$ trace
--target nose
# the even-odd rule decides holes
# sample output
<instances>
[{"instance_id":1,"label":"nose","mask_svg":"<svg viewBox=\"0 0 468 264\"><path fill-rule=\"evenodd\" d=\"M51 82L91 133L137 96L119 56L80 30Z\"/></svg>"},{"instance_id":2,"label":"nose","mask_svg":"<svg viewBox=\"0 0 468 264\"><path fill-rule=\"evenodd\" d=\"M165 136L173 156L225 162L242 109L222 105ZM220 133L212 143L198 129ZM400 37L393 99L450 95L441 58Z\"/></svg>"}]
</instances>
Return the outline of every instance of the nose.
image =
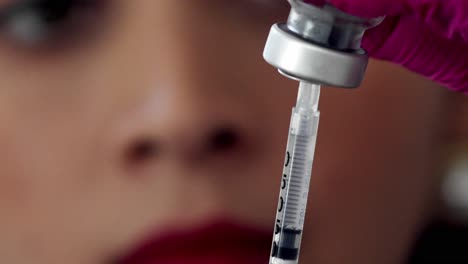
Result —
<instances>
[{"instance_id":1,"label":"nose","mask_svg":"<svg viewBox=\"0 0 468 264\"><path fill-rule=\"evenodd\" d=\"M127 166L141 166L149 161L168 159L200 165L210 162L231 162L241 156L245 156L253 143L252 134L255 124L251 122L254 112L249 107L248 91L242 81L232 78L232 70L218 67L219 61L223 61L223 51L202 44L203 36L187 34L184 30L173 25L168 32L158 32L164 35L165 39L144 39L139 41L153 42L151 50L145 51L149 54L145 60L146 69L138 73L137 95L132 99L133 105L120 120L122 135L120 135L120 154Z\"/></svg>"},{"instance_id":2,"label":"nose","mask_svg":"<svg viewBox=\"0 0 468 264\"><path fill-rule=\"evenodd\" d=\"M232 45L230 40L211 41L213 32L218 32L219 25L205 16L198 17L197 9L182 8L177 4L177 16L166 14L151 14L134 16L134 21L139 21L138 31L128 31L127 41L120 41L119 48L117 54L133 54L125 58L128 64L133 63L137 69L130 69L125 74L128 80L132 80L132 90L127 95L132 98L126 98L130 105L118 119L118 151L120 159L127 166L144 166L153 161L168 160L193 164L200 166L238 162L246 159L252 149L257 123L253 122L256 111L251 100L252 91L248 90L244 79L239 78L239 70L224 62L220 68L220 62L233 61L233 56L222 47ZM172 6L172 1L165 1L165 5Z\"/></svg>"},{"instance_id":3,"label":"nose","mask_svg":"<svg viewBox=\"0 0 468 264\"><path fill-rule=\"evenodd\" d=\"M245 119L245 115L242 110L242 106L229 101L229 99L211 98L202 94L190 95L190 91L200 91L192 86L187 89L179 88L157 91L153 97L145 98L144 102L136 106L135 110L122 121L125 130L122 140L123 144L120 151L124 162L131 166L139 166L158 159L168 159L180 161L187 163L195 163L200 164L208 161L225 162L247 150L250 141L249 126ZM186 94L180 92L186 90Z\"/></svg>"},{"instance_id":4,"label":"nose","mask_svg":"<svg viewBox=\"0 0 468 264\"><path fill-rule=\"evenodd\" d=\"M174 154L178 152L180 157L185 157L189 160L201 159L199 157L207 157L215 154L224 155L237 150L241 147L240 140L241 137L239 131L234 127L228 125L224 126L213 127L212 129L205 132L201 132L199 136L194 136L191 140L186 141L186 145L180 142L182 144L172 144L175 148L177 146L182 147L178 150L174 151ZM163 142L159 141L157 138L147 137L142 137L141 139L137 139L130 143L124 154L126 162L137 165L156 158L161 154L168 154L163 152L163 149L167 151L171 147L171 141Z\"/></svg>"}]
</instances>

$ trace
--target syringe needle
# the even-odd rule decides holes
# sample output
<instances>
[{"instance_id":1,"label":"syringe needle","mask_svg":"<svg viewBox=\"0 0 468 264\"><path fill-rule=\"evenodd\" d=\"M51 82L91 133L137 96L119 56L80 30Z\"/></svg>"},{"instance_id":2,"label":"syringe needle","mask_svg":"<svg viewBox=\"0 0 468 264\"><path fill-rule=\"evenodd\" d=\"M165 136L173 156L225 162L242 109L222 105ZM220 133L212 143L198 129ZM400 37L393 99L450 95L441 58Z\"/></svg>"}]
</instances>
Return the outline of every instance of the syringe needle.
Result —
<instances>
[{"instance_id":1,"label":"syringe needle","mask_svg":"<svg viewBox=\"0 0 468 264\"><path fill-rule=\"evenodd\" d=\"M318 106L320 91L320 85L301 82L299 89L296 107L293 108L284 168L283 173L275 228L270 262L271 264L288 263L297 263L298 261L308 194L313 160L315 149L319 116Z\"/></svg>"}]
</instances>

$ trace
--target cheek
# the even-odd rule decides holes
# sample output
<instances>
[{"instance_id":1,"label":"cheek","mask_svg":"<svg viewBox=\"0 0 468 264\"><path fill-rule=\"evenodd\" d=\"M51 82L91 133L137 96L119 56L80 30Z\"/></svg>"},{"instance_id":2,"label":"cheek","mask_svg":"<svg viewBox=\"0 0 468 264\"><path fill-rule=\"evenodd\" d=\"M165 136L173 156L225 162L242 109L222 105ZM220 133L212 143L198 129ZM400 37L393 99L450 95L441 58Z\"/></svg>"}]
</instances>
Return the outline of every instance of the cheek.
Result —
<instances>
[{"instance_id":1,"label":"cheek","mask_svg":"<svg viewBox=\"0 0 468 264\"><path fill-rule=\"evenodd\" d=\"M350 92L335 90L325 90L323 95L321 129L319 139L317 166L319 170L317 181L322 180L335 190L346 189L351 185L355 189L379 187L373 190L377 193L384 188L390 192L378 195L382 197L396 198L392 194L409 184L416 179L423 180L425 176L429 183L433 174L425 175L429 168L433 168L435 164L429 163L437 156L443 140L439 137L443 130L443 102L439 87L393 66L381 63L372 63L368 73L368 78L364 86L358 90ZM393 73L390 77L389 72Z\"/></svg>"},{"instance_id":2,"label":"cheek","mask_svg":"<svg viewBox=\"0 0 468 264\"><path fill-rule=\"evenodd\" d=\"M325 90L323 94L321 123L310 200L310 222L307 241L309 247L314 248L314 258L318 258L327 263L333 259L334 263L400 263L416 230L425 216L435 182L436 160L442 142L439 137L442 128L440 123L442 102L438 87L395 67L379 63L372 63L368 73L368 79L363 87L356 91Z\"/></svg>"},{"instance_id":3,"label":"cheek","mask_svg":"<svg viewBox=\"0 0 468 264\"><path fill-rule=\"evenodd\" d=\"M71 58L60 63L40 60L42 67L37 66L39 62L31 59L27 61L15 61L5 55L0 63L3 68L12 67L2 72L0 95L0 196L0 229L5 232L14 232L12 238L3 240L13 245L27 239L35 249L24 249L25 252L41 250L41 245L51 245L49 250L55 248L57 253L66 251L63 247L74 248L80 243L94 245L100 241L91 242L86 240L96 236L100 230L105 230L104 217L98 218L91 223L82 218L93 214L103 216L103 206L112 194L117 184L111 179L117 172L109 170L110 158L106 134L110 125L108 120L114 105L113 98L118 95L103 90L92 74L86 73L94 69L80 67L82 61ZM28 77L21 76L20 65L22 65ZM58 243L57 238L67 242Z\"/></svg>"},{"instance_id":4,"label":"cheek","mask_svg":"<svg viewBox=\"0 0 468 264\"><path fill-rule=\"evenodd\" d=\"M28 112L26 107L13 113L4 112L0 117L0 143L2 147L0 153L2 166L0 179L2 191L0 195L16 197L16 199L1 199L5 201L15 201L23 203L29 211L36 204L53 204L59 202L53 198L79 188L84 182L92 179L86 179L86 172L90 166L90 162L94 157L88 153L98 154L87 150L94 141L83 129L84 124L70 118L62 118L60 114L53 114L42 112ZM4 115L8 116L10 120L6 121ZM13 208L26 208L21 205ZM88 127L93 124L86 123ZM79 177L75 175L81 175L85 177Z\"/></svg>"},{"instance_id":5,"label":"cheek","mask_svg":"<svg viewBox=\"0 0 468 264\"><path fill-rule=\"evenodd\" d=\"M71 122L64 119L49 120L54 115L44 115L23 111L13 113L3 112L0 116L0 179L0 229L5 238L0 241L0 247L9 254L2 254L2 260L6 261L10 253L16 260L19 255L26 259L32 256L46 256L51 257L56 252L56 257L65 252L70 253L79 248L77 241L84 236L85 232L80 232L80 235L72 235L74 229L84 231L78 224L83 221L84 212L81 208L82 202L91 194L91 186L97 182L96 173L92 174L94 153L84 149L90 148L90 137ZM5 122L4 114L15 119Z\"/></svg>"}]
</instances>

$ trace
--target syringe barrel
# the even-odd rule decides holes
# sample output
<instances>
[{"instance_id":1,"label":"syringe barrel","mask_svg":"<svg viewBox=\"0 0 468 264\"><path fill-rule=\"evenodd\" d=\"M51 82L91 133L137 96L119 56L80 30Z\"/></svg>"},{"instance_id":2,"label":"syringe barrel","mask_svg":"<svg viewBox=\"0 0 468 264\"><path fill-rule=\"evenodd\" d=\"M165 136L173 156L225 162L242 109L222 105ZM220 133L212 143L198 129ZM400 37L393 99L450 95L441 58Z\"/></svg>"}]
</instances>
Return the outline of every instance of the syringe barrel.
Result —
<instances>
[{"instance_id":1,"label":"syringe barrel","mask_svg":"<svg viewBox=\"0 0 468 264\"><path fill-rule=\"evenodd\" d=\"M284 167L279 201L270 262L271 264L286 263L297 263L298 259L307 204L307 200L312 168L312 163L314 156L319 118L319 112L313 108L305 108L295 107L292 114L287 148Z\"/></svg>"}]
</instances>

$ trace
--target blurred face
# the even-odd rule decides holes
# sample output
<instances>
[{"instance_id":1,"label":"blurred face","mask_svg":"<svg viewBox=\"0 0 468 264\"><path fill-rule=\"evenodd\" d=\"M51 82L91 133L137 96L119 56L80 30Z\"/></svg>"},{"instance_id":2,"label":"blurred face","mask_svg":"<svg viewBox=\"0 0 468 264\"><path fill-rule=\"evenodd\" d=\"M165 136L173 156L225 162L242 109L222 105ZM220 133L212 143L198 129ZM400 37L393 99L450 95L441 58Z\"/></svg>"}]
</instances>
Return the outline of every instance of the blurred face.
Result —
<instances>
[{"instance_id":1,"label":"blurred face","mask_svg":"<svg viewBox=\"0 0 468 264\"><path fill-rule=\"evenodd\" d=\"M261 53L270 25L285 18L288 8L284 0L123 1L45 1L41 4L11 0L2 0L0 4L1 15L0 58L0 235L0 263L265 263L268 259L291 109L297 93L296 83L281 76L261 59ZM438 90L418 78L389 65L372 62L364 88L354 91L325 89L321 107L322 119L301 257L304 263L399 263L403 258L424 212L437 152L444 104Z\"/></svg>"}]
</instances>

